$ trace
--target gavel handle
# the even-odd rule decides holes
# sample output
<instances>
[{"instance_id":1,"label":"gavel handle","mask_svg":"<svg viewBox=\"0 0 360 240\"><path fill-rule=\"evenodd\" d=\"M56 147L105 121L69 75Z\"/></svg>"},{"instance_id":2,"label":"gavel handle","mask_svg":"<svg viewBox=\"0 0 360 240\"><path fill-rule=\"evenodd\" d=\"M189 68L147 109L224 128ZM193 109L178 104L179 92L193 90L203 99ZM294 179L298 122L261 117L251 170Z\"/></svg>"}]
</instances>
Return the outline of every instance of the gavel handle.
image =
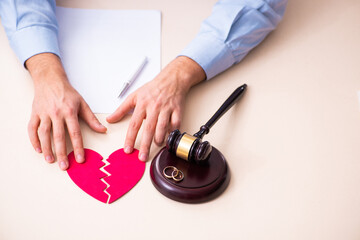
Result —
<instances>
[{"instance_id":1,"label":"gavel handle","mask_svg":"<svg viewBox=\"0 0 360 240\"><path fill-rule=\"evenodd\" d=\"M225 114L244 93L247 86L248 85L244 84L243 85L237 88L227 99L221 106L217 111L206 124L202 126L198 132L194 134L194 136L202 139L204 135L208 133L209 132L211 127Z\"/></svg>"}]
</instances>

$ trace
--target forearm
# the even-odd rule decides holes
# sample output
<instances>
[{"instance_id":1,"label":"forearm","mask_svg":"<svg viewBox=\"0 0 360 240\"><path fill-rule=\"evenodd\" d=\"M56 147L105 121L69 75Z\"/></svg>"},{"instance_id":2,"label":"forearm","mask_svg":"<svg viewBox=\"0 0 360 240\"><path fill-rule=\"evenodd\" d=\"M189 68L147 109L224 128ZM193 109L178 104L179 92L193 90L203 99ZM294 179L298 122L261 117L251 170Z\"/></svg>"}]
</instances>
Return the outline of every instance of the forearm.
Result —
<instances>
[{"instance_id":1,"label":"forearm","mask_svg":"<svg viewBox=\"0 0 360 240\"><path fill-rule=\"evenodd\" d=\"M57 82L59 81L64 82L68 82L66 74L63 67L60 59L57 55L50 53L42 53L31 57L24 63L29 72L35 84L45 83L49 84L53 82Z\"/></svg>"},{"instance_id":2,"label":"forearm","mask_svg":"<svg viewBox=\"0 0 360 240\"><path fill-rule=\"evenodd\" d=\"M186 93L193 86L204 80L205 80L206 76L204 71L202 67L197 63L193 60L185 56L180 56L176 58L165 67L159 75L167 76L172 75L173 79L177 85L181 86L181 90ZM160 87L163 86L161 82L165 83L168 78L164 77L162 78L157 78L154 80L159 81Z\"/></svg>"}]
</instances>

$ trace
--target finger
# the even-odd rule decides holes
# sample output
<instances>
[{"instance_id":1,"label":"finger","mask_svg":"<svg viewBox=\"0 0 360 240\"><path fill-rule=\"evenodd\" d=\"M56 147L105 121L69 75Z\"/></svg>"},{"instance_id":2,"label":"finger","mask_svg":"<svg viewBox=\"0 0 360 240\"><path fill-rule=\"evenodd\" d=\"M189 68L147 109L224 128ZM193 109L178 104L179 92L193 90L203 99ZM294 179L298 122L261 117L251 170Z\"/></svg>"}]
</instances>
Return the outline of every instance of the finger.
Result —
<instances>
[{"instance_id":1,"label":"finger","mask_svg":"<svg viewBox=\"0 0 360 240\"><path fill-rule=\"evenodd\" d=\"M91 110L87 103L84 100L83 102L82 100L79 114L82 119L88 124L90 128L97 132L103 133L107 131L107 128L101 124L94 114Z\"/></svg>"},{"instance_id":2,"label":"finger","mask_svg":"<svg viewBox=\"0 0 360 240\"><path fill-rule=\"evenodd\" d=\"M176 110L172 113L170 121L170 126L169 131L172 131L176 129L179 129L181 124L181 110Z\"/></svg>"},{"instance_id":3,"label":"finger","mask_svg":"<svg viewBox=\"0 0 360 240\"><path fill-rule=\"evenodd\" d=\"M51 146L51 122L50 118L46 118L48 117L41 119L41 121L38 130L38 136L41 144L41 148L43 152L45 160L49 163L53 163L54 161L54 157Z\"/></svg>"},{"instance_id":4,"label":"finger","mask_svg":"<svg viewBox=\"0 0 360 240\"><path fill-rule=\"evenodd\" d=\"M157 145L161 145L164 141L165 136L167 132L170 122L170 112L161 112L158 118L154 139L154 140Z\"/></svg>"},{"instance_id":5,"label":"finger","mask_svg":"<svg viewBox=\"0 0 360 240\"><path fill-rule=\"evenodd\" d=\"M28 133L30 140L31 143L36 152L40 153L42 152L41 148L41 144L38 135L38 130L40 123L40 118L36 115L37 116L32 116L29 122L28 127Z\"/></svg>"},{"instance_id":6,"label":"finger","mask_svg":"<svg viewBox=\"0 0 360 240\"><path fill-rule=\"evenodd\" d=\"M83 145L82 136L79 124L78 119L76 115L74 115L74 116L65 120L71 141L73 146L75 158L78 163L83 163L85 159L84 156L84 152Z\"/></svg>"},{"instance_id":7,"label":"finger","mask_svg":"<svg viewBox=\"0 0 360 240\"><path fill-rule=\"evenodd\" d=\"M145 121L144 130L142 136L139 154L139 159L142 161L146 161L148 157L151 145L155 131L156 126L158 117L158 114L153 112L151 115L147 116Z\"/></svg>"},{"instance_id":8,"label":"finger","mask_svg":"<svg viewBox=\"0 0 360 240\"><path fill-rule=\"evenodd\" d=\"M106 120L110 123L114 123L119 121L130 111L135 107L134 97L135 96L131 94L131 95L127 97L125 101L117 108L115 112L106 118Z\"/></svg>"},{"instance_id":9,"label":"finger","mask_svg":"<svg viewBox=\"0 0 360 240\"><path fill-rule=\"evenodd\" d=\"M142 124L143 120L145 117L145 112L144 110L137 107L135 109L130 121L126 136L124 149L125 153L130 153L134 150L133 149L138 132Z\"/></svg>"},{"instance_id":10,"label":"finger","mask_svg":"<svg viewBox=\"0 0 360 240\"><path fill-rule=\"evenodd\" d=\"M53 137L56 156L60 169L65 170L68 168L68 161L66 153L66 146L64 122L61 120L53 120Z\"/></svg>"}]
</instances>

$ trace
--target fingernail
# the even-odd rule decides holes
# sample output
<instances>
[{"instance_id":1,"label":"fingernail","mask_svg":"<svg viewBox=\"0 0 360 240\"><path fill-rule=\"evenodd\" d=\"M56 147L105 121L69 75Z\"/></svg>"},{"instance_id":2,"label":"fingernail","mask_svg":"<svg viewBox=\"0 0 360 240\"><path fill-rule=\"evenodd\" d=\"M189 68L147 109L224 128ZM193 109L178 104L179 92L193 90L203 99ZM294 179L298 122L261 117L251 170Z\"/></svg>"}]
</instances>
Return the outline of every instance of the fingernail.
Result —
<instances>
[{"instance_id":1,"label":"fingernail","mask_svg":"<svg viewBox=\"0 0 360 240\"><path fill-rule=\"evenodd\" d=\"M61 161L63 162L60 162L60 167L62 170L66 170L67 168L67 163L65 161Z\"/></svg>"},{"instance_id":2,"label":"fingernail","mask_svg":"<svg viewBox=\"0 0 360 240\"><path fill-rule=\"evenodd\" d=\"M35 152L41 153L41 149L39 148L34 149L37 151Z\"/></svg>"},{"instance_id":3,"label":"fingernail","mask_svg":"<svg viewBox=\"0 0 360 240\"><path fill-rule=\"evenodd\" d=\"M76 157L77 161L77 162L81 163L85 160L84 159L82 154L77 154L77 159Z\"/></svg>"},{"instance_id":4,"label":"fingernail","mask_svg":"<svg viewBox=\"0 0 360 240\"><path fill-rule=\"evenodd\" d=\"M128 146L126 146L124 150L125 153L130 154L132 152L132 148Z\"/></svg>"},{"instance_id":5,"label":"fingernail","mask_svg":"<svg viewBox=\"0 0 360 240\"><path fill-rule=\"evenodd\" d=\"M48 155L45 157L45 160L49 163L53 162L52 156Z\"/></svg>"},{"instance_id":6,"label":"fingernail","mask_svg":"<svg viewBox=\"0 0 360 240\"><path fill-rule=\"evenodd\" d=\"M139 157L140 160L142 161L146 161L147 159L147 154L145 153L141 153Z\"/></svg>"}]
</instances>

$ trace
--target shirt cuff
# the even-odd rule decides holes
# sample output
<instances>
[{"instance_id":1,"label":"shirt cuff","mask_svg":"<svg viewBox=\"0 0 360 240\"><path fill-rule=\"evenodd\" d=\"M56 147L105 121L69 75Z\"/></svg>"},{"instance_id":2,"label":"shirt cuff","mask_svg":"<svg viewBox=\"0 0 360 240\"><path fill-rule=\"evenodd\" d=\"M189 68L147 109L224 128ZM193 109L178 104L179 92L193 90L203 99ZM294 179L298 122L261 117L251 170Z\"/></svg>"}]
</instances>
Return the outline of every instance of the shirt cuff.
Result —
<instances>
[{"instance_id":1,"label":"shirt cuff","mask_svg":"<svg viewBox=\"0 0 360 240\"><path fill-rule=\"evenodd\" d=\"M182 51L180 55L185 56L190 58L196 62L202 67L206 74L207 80L208 80L232 66L235 62L235 58L232 54L231 49L223 42L210 34L198 34L186 48Z\"/></svg>"},{"instance_id":2,"label":"shirt cuff","mask_svg":"<svg viewBox=\"0 0 360 240\"><path fill-rule=\"evenodd\" d=\"M10 43L11 46L21 62L24 64L26 60L35 55L42 53L53 53L60 57L59 45L58 47L57 31L54 29L44 27L36 26L28 27L21 29L17 31L11 36Z\"/></svg>"}]
</instances>

